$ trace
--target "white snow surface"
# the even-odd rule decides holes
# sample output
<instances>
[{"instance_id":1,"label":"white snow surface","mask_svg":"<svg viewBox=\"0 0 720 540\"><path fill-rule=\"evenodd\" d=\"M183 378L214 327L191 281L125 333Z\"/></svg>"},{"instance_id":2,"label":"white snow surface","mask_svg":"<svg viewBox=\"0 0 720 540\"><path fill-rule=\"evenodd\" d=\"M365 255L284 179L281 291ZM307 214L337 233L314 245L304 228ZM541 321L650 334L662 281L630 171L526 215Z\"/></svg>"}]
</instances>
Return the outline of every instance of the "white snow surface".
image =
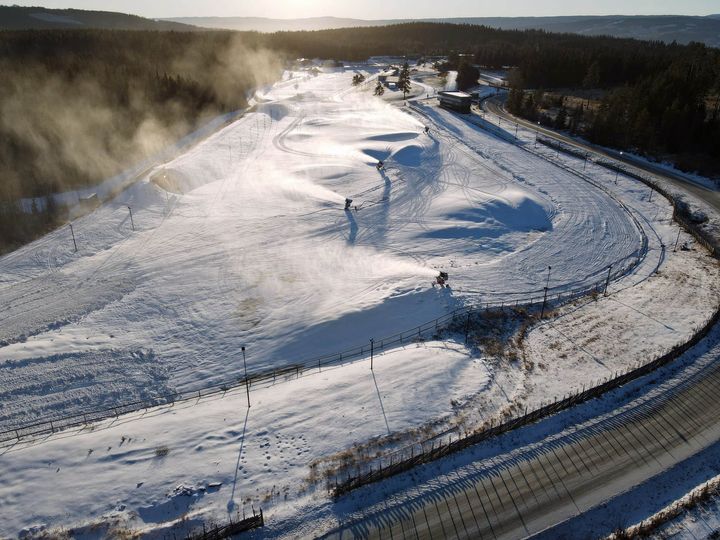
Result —
<instances>
[{"instance_id":1,"label":"white snow surface","mask_svg":"<svg viewBox=\"0 0 720 540\"><path fill-rule=\"evenodd\" d=\"M155 171L113 200L73 223L79 251L74 253L69 228L62 228L0 260L0 341L0 365L5 381L0 428L31 422L116 400L129 402L144 395L225 382L242 374L241 345L247 346L250 373L341 350L414 327L467 303L541 297L549 264L553 267L549 288L552 294L602 281L609 263L618 268L642 255L640 233L625 209L598 188L492 137L444 111L427 108L451 133L422 134L423 117L407 114L350 87L351 72L334 72L315 77L295 77L259 95L256 109ZM115 378L57 378L42 366L59 357L68 365L104 364L109 357L130 357L140 351L153 356L153 364L128 362ZM450 271L452 290L429 287L439 268ZM86 387L89 401L69 397L70 388ZM359 210L343 211L344 197L350 197ZM374 168L379 158L386 163L384 172ZM127 206L133 207L133 232ZM16 403L8 414L7 400ZM474 152L462 140L476 144Z\"/></svg>"},{"instance_id":2,"label":"white snow surface","mask_svg":"<svg viewBox=\"0 0 720 540\"><path fill-rule=\"evenodd\" d=\"M415 343L377 355L373 372L366 360L252 391L249 412L243 387L221 397L166 407L0 450L0 535L18 535L22 529L65 526L88 538L102 536L112 519L158 538L185 517L184 530L209 516L221 519L261 503L282 535L319 510L327 518L330 504L311 464L369 440L450 419L459 403L483 401L482 413L491 416L521 398L531 404L577 388L582 381L631 364L684 339L716 303L697 288L718 273L697 251L669 254L663 249L677 234L668 202L660 197L647 202L645 187L595 167L588 173L604 190L568 171L583 166L566 159L560 167L427 102L402 111L349 86L353 72L330 72L317 77L295 76L257 94L258 107L180 157L157 168L111 202L73 223L80 251L74 254L69 229L60 229L0 260L0 366L0 429L172 391L232 380L243 373L240 345L247 346L249 372L283 366L406 330L463 305L540 298L547 283L551 296L602 281L611 263L615 269L641 263L611 283L610 296L596 304L568 307L558 320L533 330L528 341L532 360L554 352L560 331L577 343L584 332L609 332L614 317L598 321L606 306L627 325L612 348L563 346L564 362L530 372L490 361L452 341ZM434 289L429 284L440 268L449 271L452 289ZM670 275L689 273L669 295L661 267ZM681 306L686 323L669 328L672 306ZM616 352L634 341L637 345L624 357ZM343 211L346 196L358 210ZM135 231L131 228L127 205L133 208ZM385 171L375 169L378 158L385 162ZM527 145L533 133L519 133ZM641 339L658 340L651 348Z\"/></svg>"}]
</instances>

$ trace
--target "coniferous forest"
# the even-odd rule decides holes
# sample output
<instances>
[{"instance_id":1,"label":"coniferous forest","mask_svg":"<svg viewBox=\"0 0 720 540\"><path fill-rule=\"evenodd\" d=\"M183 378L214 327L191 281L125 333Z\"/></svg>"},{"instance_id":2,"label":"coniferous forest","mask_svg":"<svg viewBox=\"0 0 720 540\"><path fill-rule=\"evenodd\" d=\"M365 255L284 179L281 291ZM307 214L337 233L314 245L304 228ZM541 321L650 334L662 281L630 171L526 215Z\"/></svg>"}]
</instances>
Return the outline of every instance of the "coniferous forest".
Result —
<instances>
[{"instance_id":1,"label":"coniferous forest","mask_svg":"<svg viewBox=\"0 0 720 540\"><path fill-rule=\"evenodd\" d=\"M82 30L0 31L0 215L1 241L5 248L25 241L58 222L52 206L30 217L19 211L14 203L19 197L42 196L65 189L96 184L188 132L203 119L244 106L249 89L276 79L285 60L303 57L363 60L371 56L402 55L414 58L450 55L450 64L461 56L465 65L448 65L474 77L469 61L488 69L510 69L512 89L507 103L510 111L536 120L551 121L539 111L547 91L600 90L596 106L562 104L553 124L579 132L593 142L662 157L670 156L688 168L702 162L704 171L720 172L720 50L693 43L688 45L529 31L503 31L480 26L425 23L413 23L392 26L268 34L212 31L181 32Z\"/></svg>"},{"instance_id":2,"label":"coniferous forest","mask_svg":"<svg viewBox=\"0 0 720 540\"><path fill-rule=\"evenodd\" d=\"M682 45L624 39L549 33L535 30L519 31L496 30L481 26L418 23L384 27L375 27L315 32L278 33L267 38L274 48L296 55L361 59L374 55L393 54L423 56L463 53L471 56L476 64L489 69L511 69L513 91L508 106L512 112L537 120L548 120L539 116L538 110L544 90L600 89L603 96L600 105L589 110L581 105L560 114L569 118L564 127L572 127L593 142L659 157L669 156L686 169L692 169L700 163L704 172L720 176L720 50L697 43ZM460 65L451 63L447 68L458 69Z\"/></svg>"},{"instance_id":3,"label":"coniferous forest","mask_svg":"<svg viewBox=\"0 0 720 540\"><path fill-rule=\"evenodd\" d=\"M94 185L153 154L186 134L203 121L220 113L246 106L246 93L256 86L273 80L282 66L276 56L260 50L249 35L240 40L232 32L195 32L189 33L141 31L83 30L0 31L0 169L0 249L9 249L56 225L60 217L48 194L75 188ZM19 209L15 200L28 197L43 197L30 213Z\"/></svg>"}]
</instances>

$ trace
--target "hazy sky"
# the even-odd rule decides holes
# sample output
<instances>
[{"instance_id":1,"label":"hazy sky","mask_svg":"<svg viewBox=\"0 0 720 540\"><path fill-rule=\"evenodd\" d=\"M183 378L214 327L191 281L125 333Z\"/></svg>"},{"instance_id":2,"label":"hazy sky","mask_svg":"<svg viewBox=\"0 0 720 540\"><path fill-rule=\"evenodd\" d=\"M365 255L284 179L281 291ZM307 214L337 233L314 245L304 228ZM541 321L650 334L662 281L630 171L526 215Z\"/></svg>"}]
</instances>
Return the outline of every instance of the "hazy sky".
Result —
<instances>
[{"instance_id":1,"label":"hazy sky","mask_svg":"<svg viewBox=\"0 0 720 540\"><path fill-rule=\"evenodd\" d=\"M13 0L7 4L30 5L41 5L51 8L72 8L116 11L150 17L203 16L252 16L278 18L294 18L320 16L350 17L370 19L487 16L599 15L608 14L674 14L703 15L720 13L720 0L508 0L504 1L490 0L315 0L117 0L33 0L25 1Z\"/></svg>"}]
</instances>

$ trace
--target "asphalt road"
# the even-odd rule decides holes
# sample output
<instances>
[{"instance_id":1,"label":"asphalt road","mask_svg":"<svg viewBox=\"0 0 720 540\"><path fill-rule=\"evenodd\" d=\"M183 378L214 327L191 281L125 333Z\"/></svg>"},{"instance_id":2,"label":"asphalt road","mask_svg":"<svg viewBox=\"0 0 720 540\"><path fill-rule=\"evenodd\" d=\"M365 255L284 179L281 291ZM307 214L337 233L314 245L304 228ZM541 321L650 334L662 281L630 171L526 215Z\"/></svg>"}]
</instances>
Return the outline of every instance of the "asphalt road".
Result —
<instances>
[{"instance_id":1,"label":"asphalt road","mask_svg":"<svg viewBox=\"0 0 720 540\"><path fill-rule=\"evenodd\" d=\"M515 539L534 535L590 509L664 471L720 440L720 401L716 397L720 391L720 344L716 334L713 343L695 364L702 368L686 371L610 414L605 414L525 449L511 457L501 458L490 467L478 462L476 472L446 476L437 488L414 491L421 494L415 498L409 493L403 502L345 525L327 536L334 539L363 538L414 538L418 539L469 538ZM666 181L699 197L720 210L720 193L700 186L663 169L640 163L614 152L579 142L541 127L541 133L596 154L620 160L653 173ZM486 101L488 110L534 130L538 126L509 116L495 99Z\"/></svg>"},{"instance_id":2,"label":"asphalt road","mask_svg":"<svg viewBox=\"0 0 720 540\"><path fill-rule=\"evenodd\" d=\"M697 368L685 370L662 386L651 390L615 411L592 419L557 435L523 449L516 455L504 457L489 467L477 462L477 470L466 474L446 475L447 482L399 505L367 517L329 535L333 539L364 538L414 538L418 539L471 538L515 539L531 536L585 511L681 462L720 439L720 400L715 399L720 391L720 343L715 332L714 344L696 363Z\"/></svg>"},{"instance_id":3,"label":"asphalt road","mask_svg":"<svg viewBox=\"0 0 720 540\"><path fill-rule=\"evenodd\" d=\"M666 169L634 159L630 156L612 150L581 142L571 137L564 135L511 115L505 111L502 105L503 97L494 97L485 100L484 106L487 111L500 116L514 123L516 122L527 128L540 133L547 137L556 139L595 154L623 162L634 167L645 170L657 176L661 179L702 199L720 212L720 190L713 190L692 182L680 175Z\"/></svg>"}]
</instances>

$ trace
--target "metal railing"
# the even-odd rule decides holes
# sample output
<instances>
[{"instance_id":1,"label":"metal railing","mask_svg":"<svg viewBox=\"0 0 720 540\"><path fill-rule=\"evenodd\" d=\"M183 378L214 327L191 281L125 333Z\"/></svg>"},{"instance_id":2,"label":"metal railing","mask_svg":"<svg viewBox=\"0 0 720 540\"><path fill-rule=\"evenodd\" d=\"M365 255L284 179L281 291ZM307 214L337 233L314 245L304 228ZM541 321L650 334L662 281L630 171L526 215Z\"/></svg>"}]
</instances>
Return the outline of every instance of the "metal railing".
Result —
<instances>
[{"instance_id":1,"label":"metal railing","mask_svg":"<svg viewBox=\"0 0 720 540\"><path fill-rule=\"evenodd\" d=\"M615 375L595 386L562 396L529 412L525 410L523 414L496 425L491 422L490 426L464 435L441 437L436 436L369 460L361 465L353 465L356 474L352 475L349 470L328 480L328 489L335 499L355 489L407 471L418 465L431 462L502 434L533 423L576 405L598 397L652 372L676 359L696 345L704 338L720 320L720 308L717 308L711 318L687 342L677 345L665 354L649 362Z\"/></svg>"},{"instance_id":2,"label":"metal railing","mask_svg":"<svg viewBox=\"0 0 720 540\"><path fill-rule=\"evenodd\" d=\"M278 368L264 370L216 384L159 395L150 399L121 403L107 408L83 411L75 414L45 419L38 422L11 427L0 430L0 444L20 440L27 437L45 435L72 428L79 427L156 407L169 405L221 395L236 389L268 384L299 377L311 371L320 371L324 368L336 367L370 358L372 354L385 351L406 344L420 341L436 335L455 319L492 310L511 308L530 308L544 304L553 305L574 300L590 294L600 294L605 292L607 277L590 285L567 291L555 292L546 296L538 293L528 298L509 301L483 302L456 309L446 314L408 330L379 338L367 339L364 344L345 350L288 363ZM636 261L628 261L610 274L610 279L617 279L634 268Z\"/></svg>"}]
</instances>

